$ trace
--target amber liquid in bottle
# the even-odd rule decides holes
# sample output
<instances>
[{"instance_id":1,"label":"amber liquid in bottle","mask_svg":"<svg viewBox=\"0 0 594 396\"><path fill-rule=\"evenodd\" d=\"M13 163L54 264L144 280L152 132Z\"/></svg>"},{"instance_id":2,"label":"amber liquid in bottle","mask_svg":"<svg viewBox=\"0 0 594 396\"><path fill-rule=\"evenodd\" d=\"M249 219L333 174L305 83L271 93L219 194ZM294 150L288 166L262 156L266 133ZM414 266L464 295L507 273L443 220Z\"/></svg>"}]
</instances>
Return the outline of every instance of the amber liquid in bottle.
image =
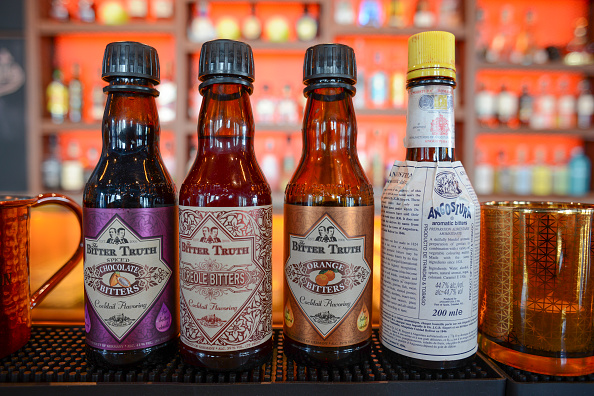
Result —
<instances>
[{"instance_id":1,"label":"amber liquid in bottle","mask_svg":"<svg viewBox=\"0 0 594 396\"><path fill-rule=\"evenodd\" d=\"M107 88L108 96L102 125L103 141L102 152L97 165L86 184L83 197L83 207L94 209L123 209L176 207L176 188L162 160L159 148L160 128L153 85L149 80L142 78L117 77L112 80ZM119 351L96 348L86 345L87 360L96 365L108 369L119 369L135 366L148 366L168 361L177 351L178 341L176 337L166 342L146 348ZM172 326L177 329L177 314L174 310ZM85 292L85 306L90 303ZM179 304L174 302L171 309L175 309ZM113 86L117 86L118 90L109 90ZM172 287L177 291L177 283ZM129 90L122 89L129 85Z\"/></svg>"},{"instance_id":2,"label":"amber liquid in bottle","mask_svg":"<svg viewBox=\"0 0 594 396\"><path fill-rule=\"evenodd\" d=\"M180 190L179 206L222 208L272 205L271 190L256 160L253 143L254 137L254 121L250 101L248 88L243 84L211 84L203 90L204 97L199 117L197 157ZM220 371L227 371L250 368L263 363L272 353L272 337L263 343L251 348L227 352L202 350L191 347L181 342L180 349L184 361L194 365Z\"/></svg>"},{"instance_id":3,"label":"amber liquid in bottle","mask_svg":"<svg viewBox=\"0 0 594 396\"><path fill-rule=\"evenodd\" d=\"M370 221L372 230L374 201L373 188L359 162L356 149L357 129L351 91L340 87L323 87L309 91L303 124L303 153L295 173L286 188L285 197L285 217L289 206L341 208L370 207ZM343 344L339 346L322 346L296 341L287 334L288 314L291 321L295 317L295 326L303 326L309 330L311 326L297 323L297 309L295 299L290 299L291 292L285 276L284 287L284 303L293 305L289 314L285 304L285 325L284 349L287 355L300 363L317 366L341 366L360 362L371 351L370 336L371 325L369 324L369 338L350 344L348 340L352 334L345 330L342 340L340 332L335 332L326 339ZM287 226L289 220L285 218L285 260L287 260L289 245ZM344 82L339 79L319 80L319 84L338 82ZM371 280L364 293L371 293ZM319 336L319 342L324 343L324 339ZM363 296L364 304L370 303Z\"/></svg>"}]
</instances>

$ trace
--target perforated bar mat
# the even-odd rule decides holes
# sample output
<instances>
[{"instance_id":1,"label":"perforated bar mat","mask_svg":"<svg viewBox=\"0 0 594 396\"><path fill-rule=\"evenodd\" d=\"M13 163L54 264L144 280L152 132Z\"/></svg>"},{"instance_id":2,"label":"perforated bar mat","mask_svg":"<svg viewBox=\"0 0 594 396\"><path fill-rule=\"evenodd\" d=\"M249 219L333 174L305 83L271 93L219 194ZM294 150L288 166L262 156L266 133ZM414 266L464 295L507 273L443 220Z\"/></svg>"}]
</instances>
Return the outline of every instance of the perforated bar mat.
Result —
<instances>
[{"instance_id":1,"label":"perforated bar mat","mask_svg":"<svg viewBox=\"0 0 594 396\"><path fill-rule=\"evenodd\" d=\"M576 383L591 382L593 386L592 391L594 396L594 373L588 375L576 376L556 376L539 374L514 368L500 363L496 364L513 380L517 382L526 383L548 382L561 383Z\"/></svg>"},{"instance_id":2,"label":"perforated bar mat","mask_svg":"<svg viewBox=\"0 0 594 396\"><path fill-rule=\"evenodd\" d=\"M474 394L479 390L485 394L502 395L505 380L494 368L479 356L471 363L461 369L441 371L414 370L389 363L383 356L376 329L373 333L372 353L363 363L339 369L312 368L296 364L283 354L283 335L280 329L274 329L274 349L271 359L259 369L221 374L209 372L184 364L179 356L150 369L118 371L97 369L86 362L84 349L84 327L33 327L31 340L24 348L0 361L0 394L10 389L13 384L36 386L27 388L37 390L42 383L60 384L93 383L99 387L112 383L144 384L149 383L170 383L178 393L184 384L231 384L248 383L261 385L257 394L278 393L278 385L286 385L283 389L298 392L300 383L327 383L331 389L339 390L336 385L351 384L347 389L356 391L356 385L363 386L360 391L375 389L374 393L392 392L409 388L418 391L434 389L437 383L445 389L450 389L458 395ZM235 387L218 387L219 392ZM142 387L144 394L152 387ZM23 386L12 388L17 392ZM40 387L53 391L53 387ZM164 393L161 387L158 393ZM82 388L92 392L88 387Z\"/></svg>"},{"instance_id":3,"label":"perforated bar mat","mask_svg":"<svg viewBox=\"0 0 594 396\"><path fill-rule=\"evenodd\" d=\"M499 370L507 379L506 388L506 395L517 396L527 396L531 395L548 396L568 395L575 396L594 396L594 374L578 376L555 376L539 374L518 369L496 362L496 365Z\"/></svg>"}]
</instances>

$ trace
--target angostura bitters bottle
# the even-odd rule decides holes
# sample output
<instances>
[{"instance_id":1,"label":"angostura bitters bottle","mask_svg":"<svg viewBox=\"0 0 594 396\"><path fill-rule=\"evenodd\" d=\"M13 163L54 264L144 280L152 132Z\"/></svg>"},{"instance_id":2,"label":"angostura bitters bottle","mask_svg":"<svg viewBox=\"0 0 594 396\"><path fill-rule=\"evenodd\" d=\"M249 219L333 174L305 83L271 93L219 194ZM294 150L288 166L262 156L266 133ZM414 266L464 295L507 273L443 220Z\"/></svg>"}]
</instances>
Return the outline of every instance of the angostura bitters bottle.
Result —
<instances>
[{"instance_id":1,"label":"angostura bitters bottle","mask_svg":"<svg viewBox=\"0 0 594 396\"><path fill-rule=\"evenodd\" d=\"M338 44L320 44L306 50L304 65L304 91L307 101L303 124L303 153L298 167L286 188L284 211L284 342L286 355L301 363L319 366L338 366L359 362L370 350L372 301L373 239L374 200L372 187L359 162L356 149L357 128L352 101L357 76L354 50L347 46Z\"/></svg>"},{"instance_id":2,"label":"angostura bitters bottle","mask_svg":"<svg viewBox=\"0 0 594 396\"><path fill-rule=\"evenodd\" d=\"M197 157L180 190L179 234L180 238L181 353L185 362L213 370L223 371L244 369L262 364L272 354L272 279L271 275L272 207L271 190L256 160L254 149L254 123L250 101L254 78L254 64L251 47L245 43L229 40L214 40L203 44L199 61L200 92L204 96L199 116Z\"/></svg>"},{"instance_id":3,"label":"angostura bitters bottle","mask_svg":"<svg viewBox=\"0 0 594 396\"><path fill-rule=\"evenodd\" d=\"M406 140L406 161L395 161L382 195L380 333L380 340L385 356L401 363L432 369L443 369L459 367L471 360L477 350L479 243L480 239L480 205L462 164L455 159L454 89L456 84L455 53L455 37L449 32L424 32L410 37L408 44L408 71L407 76L408 106Z\"/></svg>"},{"instance_id":4,"label":"angostura bitters bottle","mask_svg":"<svg viewBox=\"0 0 594 396\"><path fill-rule=\"evenodd\" d=\"M134 42L115 42L107 45L104 56L102 78L110 84L103 89L108 95L102 124L103 142L101 157L84 189L83 206L85 249L84 263L86 352L88 360L95 365L112 369L161 363L172 357L177 350L179 327L178 277L177 212L176 189L163 163L159 148L160 127L155 99L158 93L154 86L159 83L159 63L157 51L149 46Z\"/></svg>"}]
</instances>

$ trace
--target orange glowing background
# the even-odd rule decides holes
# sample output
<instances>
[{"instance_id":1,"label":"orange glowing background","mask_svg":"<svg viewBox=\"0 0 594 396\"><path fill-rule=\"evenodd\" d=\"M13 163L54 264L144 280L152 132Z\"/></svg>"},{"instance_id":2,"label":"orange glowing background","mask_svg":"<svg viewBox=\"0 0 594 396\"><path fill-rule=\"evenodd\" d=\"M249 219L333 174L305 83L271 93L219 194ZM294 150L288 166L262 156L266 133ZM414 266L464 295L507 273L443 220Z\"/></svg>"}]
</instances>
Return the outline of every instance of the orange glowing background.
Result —
<instances>
[{"instance_id":1,"label":"orange glowing background","mask_svg":"<svg viewBox=\"0 0 594 396\"><path fill-rule=\"evenodd\" d=\"M69 211L58 206L51 205L41 208L33 209L31 219L31 245L30 249L31 281L31 289L35 290L61 266L75 250L80 233L76 219ZM84 323L84 311L83 266L81 261L71 274L65 278L47 298L31 313L35 323ZM273 272L273 324L282 325L283 289L283 214L274 214L273 219L273 245L272 250ZM377 324L379 317L379 292L380 270L379 254L380 250L380 219L376 215L374 228L375 232L374 241L374 276L373 320Z\"/></svg>"}]
</instances>

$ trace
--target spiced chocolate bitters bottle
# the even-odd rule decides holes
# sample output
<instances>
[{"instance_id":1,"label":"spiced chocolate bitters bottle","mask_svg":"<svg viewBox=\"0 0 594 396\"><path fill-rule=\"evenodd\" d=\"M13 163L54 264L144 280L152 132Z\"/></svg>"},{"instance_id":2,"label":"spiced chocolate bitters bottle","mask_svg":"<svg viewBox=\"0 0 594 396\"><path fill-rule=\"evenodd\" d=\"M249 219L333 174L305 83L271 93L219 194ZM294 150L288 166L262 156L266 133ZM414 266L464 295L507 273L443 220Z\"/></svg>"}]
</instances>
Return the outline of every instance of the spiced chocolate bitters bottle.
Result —
<instances>
[{"instance_id":1,"label":"spiced chocolate bitters bottle","mask_svg":"<svg viewBox=\"0 0 594 396\"><path fill-rule=\"evenodd\" d=\"M158 54L154 48L137 42L114 42L106 46L103 62L102 78L110 84L103 89L108 95L102 123L103 142L101 156L84 189L83 212L85 247L84 267L86 350L87 358L93 365L109 369L146 366L168 361L176 352L179 333L177 263L178 254L177 235L177 210L176 189L163 163L159 148L160 127L155 98L159 94L155 87L159 82L159 65Z\"/></svg>"},{"instance_id":2,"label":"spiced chocolate bitters bottle","mask_svg":"<svg viewBox=\"0 0 594 396\"><path fill-rule=\"evenodd\" d=\"M303 79L307 101L303 124L303 153L299 164L285 191L284 222L284 348L286 355L300 363L317 366L339 366L358 362L370 353L372 294L374 200L372 187L359 162L356 147L357 129L352 100L357 77L354 51L348 46L337 44L320 44L307 49L305 57Z\"/></svg>"}]
</instances>

